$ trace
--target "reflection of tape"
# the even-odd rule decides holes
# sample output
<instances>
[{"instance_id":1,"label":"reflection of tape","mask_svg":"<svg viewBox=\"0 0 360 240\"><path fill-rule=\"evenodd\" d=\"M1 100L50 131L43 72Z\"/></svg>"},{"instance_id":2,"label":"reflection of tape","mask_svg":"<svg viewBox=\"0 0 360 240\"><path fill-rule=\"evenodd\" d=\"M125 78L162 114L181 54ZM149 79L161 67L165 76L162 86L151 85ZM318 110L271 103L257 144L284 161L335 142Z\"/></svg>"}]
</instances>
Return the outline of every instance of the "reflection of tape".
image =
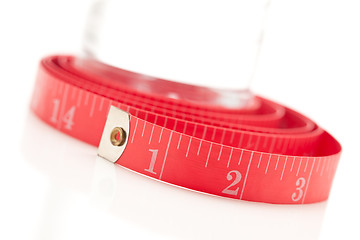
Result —
<instances>
[{"instance_id":1,"label":"reflection of tape","mask_svg":"<svg viewBox=\"0 0 360 240\"><path fill-rule=\"evenodd\" d=\"M105 161L104 162L102 158L97 157L96 159L93 178L92 191L93 198L97 202L101 203L102 206L104 202L107 202L106 206L109 206L113 201L115 195L116 183L116 176L115 172L114 165L109 163L110 162Z\"/></svg>"},{"instance_id":2,"label":"reflection of tape","mask_svg":"<svg viewBox=\"0 0 360 240\"><path fill-rule=\"evenodd\" d=\"M181 94L191 87L192 93L198 92L205 98L210 98L214 94L211 90L157 79L152 83L161 85L156 94L145 93L131 87L141 85L142 75L118 69L88 60L83 60L81 68L76 62L77 58L64 56L47 57L41 62L37 82L36 93L33 97L32 108L37 115L47 123L72 136L96 146L99 144L109 108L113 105L127 112L130 118L130 131L126 134L128 142L125 150L116 163L139 173L176 185L195 190L220 196L253 201L276 203L310 203L327 199L340 155L341 147L335 139L309 119L292 110L257 96L251 108L233 110L196 104L178 99L165 98L167 92L161 93L162 89L174 89ZM88 67L90 71L84 71Z\"/></svg>"}]
</instances>

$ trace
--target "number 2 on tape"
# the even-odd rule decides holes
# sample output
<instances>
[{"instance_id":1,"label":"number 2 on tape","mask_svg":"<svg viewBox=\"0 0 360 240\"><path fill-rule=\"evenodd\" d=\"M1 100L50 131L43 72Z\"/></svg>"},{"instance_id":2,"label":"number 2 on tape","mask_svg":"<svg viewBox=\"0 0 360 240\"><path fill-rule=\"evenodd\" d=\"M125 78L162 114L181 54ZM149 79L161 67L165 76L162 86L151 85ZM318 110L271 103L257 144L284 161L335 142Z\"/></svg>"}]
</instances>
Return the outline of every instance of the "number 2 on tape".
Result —
<instances>
[{"instance_id":1,"label":"number 2 on tape","mask_svg":"<svg viewBox=\"0 0 360 240\"><path fill-rule=\"evenodd\" d=\"M231 189L229 189L237 185L241 180L242 175L241 174L240 172L236 170L231 170L227 175L227 180L230 181L233 179L232 173L234 173L235 177L235 178L231 184L221 192L223 193L236 196L238 194L239 188L238 186L235 190Z\"/></svg>"}]
</instances>

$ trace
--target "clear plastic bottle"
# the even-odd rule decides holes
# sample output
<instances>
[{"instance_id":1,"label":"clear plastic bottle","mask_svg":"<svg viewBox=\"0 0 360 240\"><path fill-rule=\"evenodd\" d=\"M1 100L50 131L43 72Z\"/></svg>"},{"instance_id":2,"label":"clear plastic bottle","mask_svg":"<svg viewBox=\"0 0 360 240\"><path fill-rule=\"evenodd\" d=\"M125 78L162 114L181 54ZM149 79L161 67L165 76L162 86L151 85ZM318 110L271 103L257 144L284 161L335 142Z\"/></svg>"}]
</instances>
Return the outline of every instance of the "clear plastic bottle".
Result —
<instances>
[{"instance_id":1,"label":"clear plastic bottle","mask_svg":"<svg viewBox=\"0 0 360 240\"><path fill-rule=\"evenodd\" d=\"M187 0L177 1L155 0L150 1L146 0L102 0L95 1L91 9L85 35L83 49L86 57L91 57L110 65L136 72L185 84L200 86L214 93L211 98L204 98L197 96L199 88L188 88L187 93L179 92L176 84L164 94L168 97L177 98L202 104L220 106L228 108L241 108L250 104L252 95L249 89L255 70L262 41L264 21L270 0ZM148 88L143 88L144 91L155 91L162 87L150 83Z\"/></svg>"}]
</instances>

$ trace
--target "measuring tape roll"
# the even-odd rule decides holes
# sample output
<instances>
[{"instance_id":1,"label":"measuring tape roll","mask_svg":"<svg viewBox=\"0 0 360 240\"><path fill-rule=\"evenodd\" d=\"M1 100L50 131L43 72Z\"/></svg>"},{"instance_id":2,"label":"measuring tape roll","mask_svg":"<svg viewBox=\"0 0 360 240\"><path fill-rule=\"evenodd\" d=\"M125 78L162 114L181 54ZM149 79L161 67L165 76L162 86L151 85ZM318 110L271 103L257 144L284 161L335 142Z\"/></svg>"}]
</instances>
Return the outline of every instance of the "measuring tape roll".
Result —
<instances>
[{"instance_id":1,"label":"measuring tape roll","mask_svg":"<svg viewBox=\"0 0 360 240\"><path fill-rule=\"evenodd\" d=\"M106 155L110 161L144 175L172 184L194 190L219 196L259 202L290 204L309 203L327 200L341 152L341 146L333 137L309 119L290 109L260 97L255 97L250 105L243 109L227 109L219 106L203 105L178 99L199 97L206 100L217 96L211 89L167 81L112 67L95 61L69 56L50 56L41 61L31 105L32 110L45 122L65 133L95 146L99 146L99 155ZM166 97L176 88L177 99Z\"/></svg>"}]
</instances>

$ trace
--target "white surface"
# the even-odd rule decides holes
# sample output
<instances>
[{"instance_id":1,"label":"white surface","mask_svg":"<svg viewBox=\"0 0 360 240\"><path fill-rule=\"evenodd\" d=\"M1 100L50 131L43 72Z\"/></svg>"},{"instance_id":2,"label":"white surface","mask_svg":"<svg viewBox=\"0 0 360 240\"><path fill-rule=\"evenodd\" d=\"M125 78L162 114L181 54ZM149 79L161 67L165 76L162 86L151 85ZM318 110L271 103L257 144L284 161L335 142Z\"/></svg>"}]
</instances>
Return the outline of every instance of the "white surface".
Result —
<instances>
[{"instance_id":1,"label":"white surface","mask_svg":"<svg viewBox=\"0 0 360 240\"><path fill-rule=\"evenodd\" d=\"M32 90L38 60L45 54L56 52L76 52L79 48L86 10L84 1L1 1L0 6L0 41L1 111L0 140L2 155L0 171L0 215L0 239L241 239L360 239L359 226L360 205L359 182L358 172L360 168L358 145L360 115L358 105L359 101L360 31L358 25L360 18L358 1L345 0L341 1L307 0L301 1L273 0L264 49L257 76L251 87L254 92L271 98L294 108L309 116L331 132L342 144L344 149L329 201L324 203L302 206L281 206L226 200L183 190L153 181L96 158L96 149L60 133L45 125L28 111L29 98Z\"/></svg>"}]
</instances>

